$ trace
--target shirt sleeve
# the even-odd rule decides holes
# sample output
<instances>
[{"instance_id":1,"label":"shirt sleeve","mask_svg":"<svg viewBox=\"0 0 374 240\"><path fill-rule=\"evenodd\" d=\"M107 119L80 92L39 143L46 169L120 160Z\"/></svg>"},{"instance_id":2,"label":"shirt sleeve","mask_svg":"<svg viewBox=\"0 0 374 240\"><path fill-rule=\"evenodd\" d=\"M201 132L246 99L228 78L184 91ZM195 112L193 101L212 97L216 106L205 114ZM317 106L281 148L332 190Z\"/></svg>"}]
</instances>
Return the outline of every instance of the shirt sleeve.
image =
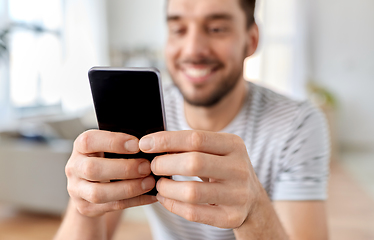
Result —
<instances>
[{"instance_id":1,"label":"shirt sleeve","mask_svg":"<svg viewBox=\"0 0 374 240\"><path fill-rule=\"evenodd\" d=\"M327 197L327 186L329 171L329 165L330 151L329 136L326 121L324 115L318 110L308 103L304 103L300 107L296 118L292 124L291 129L291 134L287 137L280 155L281 164L279 173L274 184L274 188L272 200L289 200L293 201L308 200L325 200Z\"/></svg>"}]
</instances>

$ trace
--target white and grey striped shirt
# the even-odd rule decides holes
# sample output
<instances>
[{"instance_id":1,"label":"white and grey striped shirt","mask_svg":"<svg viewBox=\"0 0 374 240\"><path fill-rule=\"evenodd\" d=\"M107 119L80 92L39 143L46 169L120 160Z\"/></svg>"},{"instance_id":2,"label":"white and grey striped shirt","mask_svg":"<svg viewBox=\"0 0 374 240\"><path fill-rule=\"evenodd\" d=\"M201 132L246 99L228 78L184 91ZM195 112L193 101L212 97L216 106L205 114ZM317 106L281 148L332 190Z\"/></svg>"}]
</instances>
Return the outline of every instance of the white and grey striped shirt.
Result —
<instances>
[{"instance_id":1,"label":"white and grey striped shirt","mask_svg":"<svg viewBox=\"0 0 374 240\"><path fill-rule=\"evenodd\" d=\"M326 193L328 173L329 145L328 136L324 116L308 102L300 102L292 100L252 83L248 83L249 87L247 97L241 110L234 120L222 131L240 136L244 140L252 164L259 179L271 200L326 200ZM159 202L144 207L148 216L152 231L154 240L197 240L201 239L222 240L235 239L232 229L222 229L198 223L190 222L168 211ZM171 85L164 88L164 98L167 123L169 131L190 130L184 115L183 98L175 86ZM190 181L194 180L199 181L197 177L172 176L174 180Z\"/></svg>"}]
</instances>

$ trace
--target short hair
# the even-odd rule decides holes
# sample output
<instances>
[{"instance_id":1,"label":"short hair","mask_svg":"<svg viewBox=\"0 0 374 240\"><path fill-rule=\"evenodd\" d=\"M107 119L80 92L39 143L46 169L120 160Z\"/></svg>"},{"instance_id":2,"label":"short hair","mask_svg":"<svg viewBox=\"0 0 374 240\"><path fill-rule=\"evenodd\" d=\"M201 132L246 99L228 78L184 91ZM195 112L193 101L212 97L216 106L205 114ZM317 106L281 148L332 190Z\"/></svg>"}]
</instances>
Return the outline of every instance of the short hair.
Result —
<instances>
[{"instance_id":1,"label":"short hair","mask_svg":"<svg viewBox=\"0 0 374 240\"><path fill-rule=\"evenodd\" d=\"M255 10L256 0L239 0L240 5L245 14L246 18L246 27L248 28L252 26L252 25L255 21L254 14ZM166 7L168 4L169 0L166 0Z\"/></svg>"},{"instance_id":2,"label":"short hair","mask_svg":"<svg viewBox=\"0 0 374 240\"><path fill-rule=\"evenodd\" d=\"M255 10L256 0L239 0L240 2L240 4L246 16L246 25L248 29L255 21L254 14Z\"/></svg>"}]
</instances>

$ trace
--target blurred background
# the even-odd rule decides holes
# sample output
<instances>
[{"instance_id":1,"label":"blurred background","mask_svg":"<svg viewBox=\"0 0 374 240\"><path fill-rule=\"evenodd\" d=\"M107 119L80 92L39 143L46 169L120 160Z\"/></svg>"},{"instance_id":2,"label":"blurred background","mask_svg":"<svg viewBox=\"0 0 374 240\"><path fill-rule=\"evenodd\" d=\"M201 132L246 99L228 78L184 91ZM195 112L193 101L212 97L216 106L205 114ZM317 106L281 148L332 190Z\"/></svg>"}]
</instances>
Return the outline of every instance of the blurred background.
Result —
<instances>
[{"instance_id":1,"label":"blurred background","mask_svg":"<svg viewBox=\"0 0 374 240\"><path fill-rule=\"evenodd\" d=\"M163 81L170 82L163 58L163 48L166 37L165 10L165 0L0 0L0 239L50 239L57 229L68 200L64 167L70 155L73 141L78 134L96 126L87 74L88 69L94 66L120 66L157 67L162 73ZM256 20L260 28L260 45L256 54L245 61L245 78L298 100L310 99L324 111L330 125L332 146L331 170L328 209L331 239L374 239L374 93L374 0L282 0L257 0ZM124 215L124 220L115 239L150 239L149 229L142 208L135 208Z\"/></svg>"}]
</instances>

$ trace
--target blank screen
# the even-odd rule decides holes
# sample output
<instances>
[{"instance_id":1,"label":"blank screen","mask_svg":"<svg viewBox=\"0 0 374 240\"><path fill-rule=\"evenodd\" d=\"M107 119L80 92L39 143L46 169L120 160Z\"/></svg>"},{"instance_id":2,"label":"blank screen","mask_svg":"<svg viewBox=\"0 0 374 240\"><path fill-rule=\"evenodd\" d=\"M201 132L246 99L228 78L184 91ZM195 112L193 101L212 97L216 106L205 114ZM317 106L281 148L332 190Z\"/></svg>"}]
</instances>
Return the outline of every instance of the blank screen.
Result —
<instances>
[{"instance_id":1,"label":"blank screen","mask_svg":"<svg viewBox=\"0 0 374 240\"><path fill-rule=\"evenodd\" d=\"M137 70L94 68L89 71L89 77L99 129L115 132L123 132L135 136L139 139L145 135L155 132L165 130L164 120L162 95L160 91L160 80L156 72L148 70ZM105 158L144 158L151 161L154 157L161 154L147 154L140 152L141 153L128 155L111 153L105 153ZM154 189L148 193L154 195L158 192ZM156 180L160 177L155 176Z\"/></svg>"},{"instance_id":2,"label":"blank screen","mask_svg":"<svg viewBox=\"0 0 374 240\"><path fill-rule=\"evenodd\" d=\"M164 130L164 122L158 74L152 71L100 70L91 70L89 74L91 87L99 128L99 129L127 133L135 136L139 138L150 133Z\"/></svg>"}]
</instances>

